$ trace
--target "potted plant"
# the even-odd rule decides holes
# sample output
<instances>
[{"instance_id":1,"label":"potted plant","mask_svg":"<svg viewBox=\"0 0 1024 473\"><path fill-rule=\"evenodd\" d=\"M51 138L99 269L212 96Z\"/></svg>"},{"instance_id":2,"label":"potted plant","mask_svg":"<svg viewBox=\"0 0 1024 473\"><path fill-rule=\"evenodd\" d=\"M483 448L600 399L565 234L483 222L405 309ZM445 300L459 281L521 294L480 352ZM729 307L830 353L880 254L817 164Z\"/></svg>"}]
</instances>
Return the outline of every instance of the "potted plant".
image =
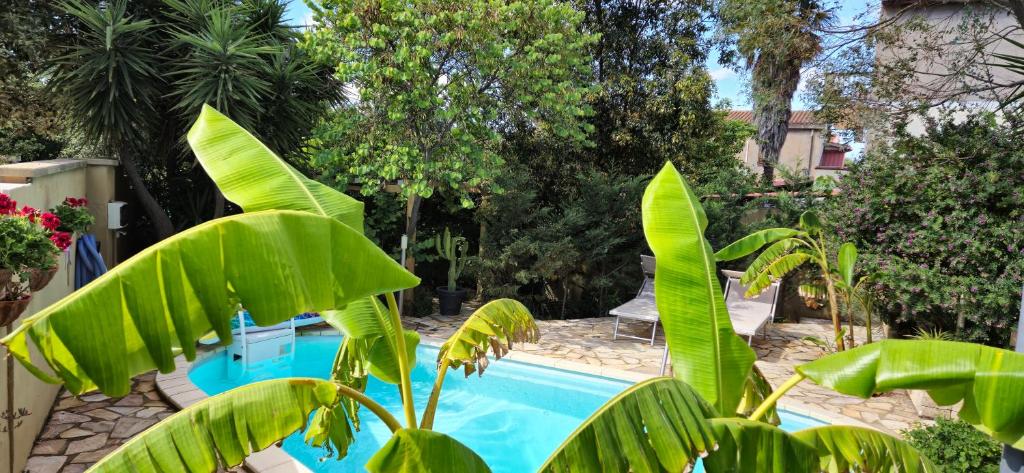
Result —
<instances>
[{"instance_id":1,"label":"potted plant","mask_svg":"<svg viewBox=\"0 0 1024 473\"><path fill-rule=\"evenodd\" d=\"M24 311L31 299L30 275L32 270L47 269L56 266L56 257L61 253L58 243L68 239L68 235L56 230L60 220L51 213L41 213L27 206L17 211L17 203L4 194L0 194L0 325L9 325Z\"/></svg>"},{"instance_id":2,"label":"potted plant","mask_svg":"<svg viewBox=\"0 0 1024 473\"><path fill-rule=\"evenodd\" d=\"M66 197L63 202L50 210L50 212L39 215L39 223L48 230L51 241L63 252L73 244L75 235L84 234L94 221L94 217L89 213L86 206L88 202L85 198ZM58 269L56 258L49 266L35 267L29 270L29 287L32 292L40 291L52 280Z\"/></svg>"},{"instance_id":3,"label":"potted plant","mask_svg":"<svg viewBox=\"0 0 1024 473\"><path fill-rule=\"evenodd\" d=\"M457 279L464 269L468 258L466 254L468 249L468 242L463 236L452 236L450 230L446 227L444 233L435 238L435 245L439 256L449 261L449 267L446 287L437 287L440 315L458 315L461 311L461 305L467 293L466 288L457 288Z\"/></svg>"}]
</instances>

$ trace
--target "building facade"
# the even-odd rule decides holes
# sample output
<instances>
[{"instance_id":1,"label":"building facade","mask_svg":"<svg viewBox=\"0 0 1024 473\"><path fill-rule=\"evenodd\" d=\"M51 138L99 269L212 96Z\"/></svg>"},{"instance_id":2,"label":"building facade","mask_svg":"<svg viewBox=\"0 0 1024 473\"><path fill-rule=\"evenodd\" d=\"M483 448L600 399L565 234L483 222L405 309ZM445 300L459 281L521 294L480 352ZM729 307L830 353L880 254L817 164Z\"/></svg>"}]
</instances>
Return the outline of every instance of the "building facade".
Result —
<instances>
[{"instance_id":1,"label":"building facade","mask_svg":"<svg viewBox=\"0 0 1024 473\"><path fill-rule=\"evenodd\" d=\"M781 151L778 167L814 179L820 176L834 176L844 171L846 154L850 150L849 146L838 142L834 136L829 137L827 124L815 118L814 112L805 110L793 111L789 123L789 129ZM755 139L750 137L737 157L749 170L760 175L763 171L760 149ZM753 124L753 114L751 110L732 110L728 115L728 119ZM776 172L776 183L780 184L780 176Z\"/></svg>"}]
</instances>

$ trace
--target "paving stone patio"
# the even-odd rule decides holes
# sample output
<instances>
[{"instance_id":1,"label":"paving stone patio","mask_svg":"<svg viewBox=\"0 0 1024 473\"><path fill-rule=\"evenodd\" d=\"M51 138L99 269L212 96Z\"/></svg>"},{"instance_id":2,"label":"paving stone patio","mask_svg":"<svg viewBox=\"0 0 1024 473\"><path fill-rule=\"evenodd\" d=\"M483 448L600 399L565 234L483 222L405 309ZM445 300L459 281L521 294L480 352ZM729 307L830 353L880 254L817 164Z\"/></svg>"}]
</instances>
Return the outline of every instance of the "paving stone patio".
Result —
<instances>
[{"instance_id":1,"label":"paving stone patio","mask_svg":"<svg viewBox=\"0 0 1024 473\"><path fill-rule=\"evenodd\" d=\"M134 435L173 413L174 409L155 390L153 372L134 378L132 393L117 400L96 393L75 397L63 390L50 413L50 418L35 444L26 468L29 473L81 472ZM654 346L642 341L627 339L612 340L614 317L537 321L541 331L540 343L519 345L513 349L534 355L650 375L659 374L664 344L660 330ZM866 400L839 394L805 381L790 391L784 399L816 412L838 414L887 432L897 434L921 421L905 391L897 391ZM768 328L767 337L756 336L752 344L758 355L757 364L772 384L777 386L794 374L793 366L820 357L824 352L819 346L803 339L809 336L827 339L831 326L825 321L810 320L802 323L779 323ZM465 316L435 316L407 319L407 324L424 335L436 338L447 338L464 320ZM640 336L650 333L650 324L625 321L619 331ZM864 331L859 327L858 340L864 340Z\"/></svg>"},{"instance_id":2,"label":"paving stone patio","mask_svg":"<svg viewBox=\"0 0 1024 473\"><path fill-rule=\"evenodd\" d=\"M173 408L163 400L155 388L153 372L134 378L132 392L123 398L113 399L98 393L74 397L66 390L62 390L52 410L48 421L32 449L25 471L29 473L76 473L84 471L91 465L138 433L173 413Z\"/></svg>"}]
</instances>

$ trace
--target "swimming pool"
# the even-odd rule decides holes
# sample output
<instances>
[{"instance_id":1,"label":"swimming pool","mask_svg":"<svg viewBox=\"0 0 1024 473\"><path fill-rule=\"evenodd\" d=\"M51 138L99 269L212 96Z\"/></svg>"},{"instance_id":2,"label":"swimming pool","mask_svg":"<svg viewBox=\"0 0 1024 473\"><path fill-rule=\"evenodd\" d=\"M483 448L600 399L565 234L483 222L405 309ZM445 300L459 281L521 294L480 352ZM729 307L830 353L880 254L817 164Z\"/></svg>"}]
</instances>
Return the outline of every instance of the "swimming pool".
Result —
<instances>
[{"instance_id":1,"label":"swimming pool","mask_svg":"<svg viewBox=\"0 0 1024 473\"><path fill-rule=\"evenodd\" d=\"M450 371L440 398L434 428L456 438L478 453L496 473L534 472L568 435L603 403L633 383L506 360L491 364L483 377L472 376L467 379L457 370ZM254 365L243 373L224 351L197 364L188 375L193 383L208 394L213 395L250 382L286 377L310 377L327 378L341 337L299 337L296 344L294 358ZM283 444L284 450L311 469L317 471L363 471L363 466L391 435L386 427L365 409L361 411L362 428L344 461L324 460L325 451L305 445L301 433L292 434ZM416 404L420 417L434 380L437 348L421 345L417 352L417 362L411 376ZM397 388L371 378L366 393L400 418L401 404ZM790 431L823 424L814 419L783 411L783 428Z\"/></svg>"}]
</instances>

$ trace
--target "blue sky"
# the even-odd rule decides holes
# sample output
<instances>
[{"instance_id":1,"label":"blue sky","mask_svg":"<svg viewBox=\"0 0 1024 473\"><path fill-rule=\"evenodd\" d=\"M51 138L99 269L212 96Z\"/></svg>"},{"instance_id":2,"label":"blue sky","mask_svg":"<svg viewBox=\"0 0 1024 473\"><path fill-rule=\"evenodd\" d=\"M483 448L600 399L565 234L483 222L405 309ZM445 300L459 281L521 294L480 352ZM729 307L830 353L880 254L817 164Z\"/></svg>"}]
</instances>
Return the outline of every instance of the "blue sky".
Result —
<instances>
[{"instance_id":1,"label":"blue sky","mask_svg":"<svg viewBox=\"0 0 1024 473\"><path fill-rule=\"evenodd\" d=\"M746 86L746 78L743 74L722 66L717 61L717 54L713 54L708 63L708 69L712 77L716 81L718 100L728 100L734 109L750 108L749 98L745 90ZM827 7L836 9L840 24L851 24L858 16L868 12L874 13L878 8L877 1L851 0L826 0ZM300 0L291 0L288 9L288 18L292 24L308 24L311 20L311 13L307 6ZM794 99L794 109L807 109L799 90Z\"/></svg>"}]
</instances>

